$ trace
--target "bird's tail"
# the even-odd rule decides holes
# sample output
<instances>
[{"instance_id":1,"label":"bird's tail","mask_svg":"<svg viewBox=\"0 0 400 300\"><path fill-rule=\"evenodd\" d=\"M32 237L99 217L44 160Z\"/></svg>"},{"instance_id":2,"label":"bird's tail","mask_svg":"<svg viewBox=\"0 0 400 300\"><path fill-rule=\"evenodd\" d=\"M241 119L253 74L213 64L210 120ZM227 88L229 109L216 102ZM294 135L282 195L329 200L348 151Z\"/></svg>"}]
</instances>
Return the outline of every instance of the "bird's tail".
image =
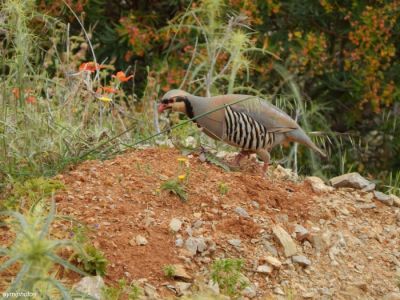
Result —
<instances>
[{"instance_id":1,"label":"bird's tail","mask_svg":"<svg viewBox=\"0 0 400 300\"><path fill-rule=\"evenodd\" d=\"M327 157L326 153L324 152L314 144L308 136L303 130L299 129L286 133L287 137L292 141L297 142L306 146L310 148L321 155L323 158Z\"/></svg>"}]
</instances>

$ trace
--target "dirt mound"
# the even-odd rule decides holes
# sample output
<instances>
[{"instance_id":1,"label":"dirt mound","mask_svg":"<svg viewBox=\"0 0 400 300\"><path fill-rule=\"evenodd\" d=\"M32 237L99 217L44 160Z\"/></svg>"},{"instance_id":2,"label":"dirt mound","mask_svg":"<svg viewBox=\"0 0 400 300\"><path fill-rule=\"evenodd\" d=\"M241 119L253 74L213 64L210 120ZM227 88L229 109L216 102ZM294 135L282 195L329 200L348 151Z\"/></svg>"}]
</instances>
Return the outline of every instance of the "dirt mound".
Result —
<instances>
[{"instance_id":1,"label":"dirt mound","mask_svg":"<svg viewBox=\"0 0 400 300\"><path fill-rule=\"evenodd\" d=\"M246 275L252 283L254 293L246 296L260 298L270 295L277 297L290 294L300 298L355 299L351 297L378 298L392 291L398 291L395 273L399 264L399 212L395 209L374 203L368 195L351 190L344 190L321 194L315 194L307 183L284 180L273 176L263 179L257 173L226 172L211 164L201 163L197 157L188 157L187 201L183 202L176 196L160 189L163 182L178 176L180 152L169 149L148 149L130 152L108 161L87 161L70 172L57 176L66 184L67 190L56 194L58 213L71 216L86 224L92 229L90 237L95 245L103 251L110 263L107 270L106 280L111 283L125 277L128 281L144 278L155 287L161 296L173 295L171 290L165 287L166 278L163 272L163 266L171 264L184 264L188 272L194 277L204 274L214 259L221 257L241 257L246 263ZM282 227L290 236L295 245L296 254L311 261L298 261L285 255L285 250L273 230L276 225ZM258 267L264 264L266 256L273 256L281 262L283 266L262 272ZM182 222L182 227L175 233L171 231L170 222L175 218ZM68 224L64 230L71 230Z\"/></svg>"}]
</instances>

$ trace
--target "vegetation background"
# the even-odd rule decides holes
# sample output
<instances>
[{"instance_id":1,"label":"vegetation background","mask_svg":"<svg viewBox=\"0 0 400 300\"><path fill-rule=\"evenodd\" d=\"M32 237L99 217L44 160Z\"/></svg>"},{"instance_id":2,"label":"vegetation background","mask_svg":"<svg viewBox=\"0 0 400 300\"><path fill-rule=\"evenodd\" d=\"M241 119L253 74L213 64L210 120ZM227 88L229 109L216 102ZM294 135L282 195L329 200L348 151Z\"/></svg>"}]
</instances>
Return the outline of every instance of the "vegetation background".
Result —
<instances>
[{"instance_id":1,"label":"vegetation background","mask_svg":"<svg viewBox=\"0 0 400 300\"><path fill-rule=\"evenodd\" d=\"M156 102L163 93L173 88L182 88L197 95L213 95L227 93L246 93L262 96L285 110L299 122L318 144L329 153L329 159L322 161L306 149L294 145L289 149L276 149L272 155L275 160L303 174L317 174L325 178L355 170L378 183L381 191L400 195L400 1L332 0L307 1L245 0L151 0L147 1L67 0L3 0L0 6L0 217L14 233L15 242L7 248L0 248L1 259L0 272L18 264L18 274L11 283L10 275L6 281L7 291L36 290L45 295L55 293L69 299L69 291L52 275L56 265L86 274L68 261L74 260L89 274L104 274L106 263L103 254L86 240L83 227L78 224L72 238L65 240L50 234L51 224L56 216L54 203L42 202L63 186L61 182L47 178L82 160L108 158L128 148L140 145L164 146L171 143L180 148L196 147L200 142L209 144L194 126L177 116L170 119L157 115ZM56 254L67 247L73 254L70 260L65 260ZM210 145L218 150L232 150L219 143ZM176 129L162 135L173 123ZM133 294L137 295L137 287L129 286ZM184 199L186 195L178 190L180 197ZM189 144L187 136L194 137Z\"/></svg>"},{"instance_id":2,"label":"vegetation background","mask_svg":"<svg viewBox=\"0 0 400 300\"><path fill-rule=\"evenodd\" d=\"M179 87L200 95L227 93L249 93L263 96L284 109L299 121L330 154L329 160L321 162L302 148L276 151L275 158L289 157L284 163L302 173L316 173L327 177L349 171L358 171L396 193L400 184L399 75L399 1L334 1L324 0L309 2L267 0L263 1L212 0L196 1L155 1L55 0L25 1L7 0L1 6L1 34L2 120L0 129L1 147L1 172L3 179L53 174L81 157L106 157L159 130L160 124L154 120L154 102L167 90ZM181 134L197 134L190 128ZM114 75L121 70L120 77Z\"/></svg>"}]
</instances>

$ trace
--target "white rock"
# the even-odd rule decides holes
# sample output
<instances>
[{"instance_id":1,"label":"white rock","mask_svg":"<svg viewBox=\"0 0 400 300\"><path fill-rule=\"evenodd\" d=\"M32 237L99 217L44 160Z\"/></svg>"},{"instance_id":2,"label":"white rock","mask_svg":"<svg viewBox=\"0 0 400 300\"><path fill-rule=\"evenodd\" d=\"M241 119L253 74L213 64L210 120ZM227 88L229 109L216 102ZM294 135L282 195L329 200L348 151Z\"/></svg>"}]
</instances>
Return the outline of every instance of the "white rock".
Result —
<instances>
[{"instance_id":1,"label":"white rock","mask_svg":"<svg viewBox=\"0 0 400 300\"><path fill-rule=\"evenodd\" d=\"M156 288L152 285L148 283L145 283L144 286L144 292L147 297L149 297L145 299L152 299L152 300L156 299L160 299L160 297L158 293L157 292Z\"/></svg>"},{"instance_id":2,"label":"white rock","mask_svg":"<svg viewBox=\"0 0 400 300\"><path fill-rule=\"evenodd\" d=\"M185 281L192 281L192 276L190 276L187 272L185 268L182 264L175 264L171 266L174 268L174 272L173 276L176 280L177 279Z\"/></svg>"},{"instance_id":3,"label":"white rock","mask_svg":"<svg viewBox=\"0 0 400 300\"><path fill-rule=\"evenodd\" d=\"M208 287L210 290L211 291L216 294L219 294L220 292L219 286L217 282L215 282L212 280L211 279L208 283Z\"/></svg>"},{"instance_id":4,"label":"white rock","mask_svg":"<svg viewBox=\"0 0 400 300\"><path fill-rule=\"evenodd\" d=\"M198 252L203 252L206 250L207 246L207 245L203 237L190 237L186 240L185 245L186 249L193 255L194 255Z\"/></svg>"},{"instance_id":5,"label":"white rock","mask_svg":"<svg viewBox=\"0 0 400 300\"><path fill-rule=\"evenodd\" d=\"M137 235L135 239L137 245L142 246L148 244L148 243L147 239L143 236L141 235Z\"/></svg>"},{"instance_id":6,"label":"white rock","mask_svg":"<svg viewBox=\"0 0 400 300\"><path fill-rule=\"evenodd\" d=\"M274 176L276 177L290 180L295 181L298 179L298 175L295 173L290 169L283 168L281 165L278 165L273 171Z\"/></svg>"},{"instance_id":7,"label":"white rock","mask_svg":"<svg viewBox=\"0 0 400 300\"><path fill-rule=\"evenodd\" d=\"M296 263L302 266L309 266L311 265L311 261L306 257L302 255L295 255L297 256L293 256L292 259L293 263Z\"/></svg>"},{"instance_id":8,"label":"white rock","mask_svg":"<svg viewBox=\"0 0 400 300\"><path fill-rule=\"evenodd\" d=\"M288 257L295 255L297 252L297 248L295 243L290 236L283 228L278 225L274 225L272 229L274 234L279 241L283 247L284 249L285 256Z\"/></svg>"},{"instance_id":9,"label":"white rock","mask_svg":"<svg viewBox=\"0 0 400 300\"><path fill-rule=\"evenodd\" d=\"M356 172L352 172L354 173L350 173L338 176L330 179L330 181L329 181L331 185L337 188L344 187L348 187L358 189L363 189L368 187L373 189L374 187L375 189L375 184L372 183L363 177L358 173Z\"/></svg>"},{"instance_id":10,"label":"white rock","mask_svg":"<svg viewBox=\"0 0 400 300\"><path fill-rule=\"evenodd\" d=\"M245 218L249 218L250 216L246 210L244 208L240 207L236 207L235 210L236 213L241 216Z\"/></svg>"},{"instance_id":11,"label":"white rock","mask_svg":"<svg viewBox=\"0 0 400 300\"><path fill-rule=\"evenodd\" d=\"M273 269L270 265L266 264L262 265L261 265L257 267L256 272L261 273L269 274L272 273Z\"/></svg>"},{"instance_id":12,"label":"white rock","mask_svg":"<svg viewBox=\"0 0 400 300\"><path fill-rule=\"evenodd\" d=\"M400 293L398 292L392 292L390 293L385 295L382 299L385 300L400 300Z\"/></svg>"},{"instance_id":13,"label":"white rock","mask_svg":"<svg viewBox=\"0 0 400 300\"><path fill-rule=\"evenodd\" d=\"M242 294L244 296L251 299L256 297L257 295L257 289L255 285L254 284L250 284L243 289Z\"/></svg>"},{"instance_id":14,"label":"white rock","mask_svg":"<svg viewBox=\"0 0 400 300\"><path fill-rule=\"evenodd\" d=\"M281 287L275 287L273 290L274 293L278 295L285 295L285 294Z\"/></svg>"},{"instance_id":15,"label":"white rock","mask_svg":"<svg viewBox=\"0 0 400 300\"><path fill-rule=\"evenodd\" d=\"M321 193L330 192L334 190L334 188L330 186L327 186L321 178L314 176L310 176L305 178L305 182L309 183L311 186L314 192L319 193Z\"/></svg>"},{"instance_id":16,"label":"white rock","mask_svg":"<svg viewBox=\"0 0 400 300\"><path fill-rule=\"evenodd\" d=\"M175 245L178 247L182 247L184 242L182 238L177 238L175 241Z\"/></svg>"},{"instance_id":17,"label":"white rock","mask_svg":"<svg viewBox=\"0 0 400 300\"><path fill-rule=\"evenodd\" d=\"M272 266L277 269L279 269L282 265L281 261L276 258L272 256L267 256L266 258L265 256L265 261Z\"/></svg>"},{"instance_id":18,"label":"white rock","mask_svg":"<svg viewBox=\"0 0 400 300\"><path fill-rule=\"evenodd\" d=\"M100 300L101 298L102 293L102 289L105 285L103 280L102 277L98 276L86 276L81 279L78 283L74 285L74 289L90 296L97 300Z\"/></svg>"},{"instance_id":19,"label":"white rock","mask_svg":"<svg viewBox=\"0 0 400 300\"><path fill-rule=\"evenodd\" d=\"M397 207L400 207L400 198L398 196L391 194L390 195L390 196L393 202L393 205Z\"/></svg>"},{"instance_id":20,"label":"white rock","mask_svg":"<svg viewBox=\"0 0 400 300\"><path fill-rule=\"evenodd\" d=\"M307 237L307 236L309 233L309 231L301 225L297 224L296 223L295 228L296 238L300 240L302 240Z\"/></svg>"},{"instance_id":21,"label":"white rock","mask_svg":"<svg viewBox=\"0 0 400 300\"><path fill-rule=\"evenodd\" d=\"M194 137L190 136L185 139L185 144L184 142L185 147L187 147L196 148L197 144L196 139Z\"/></svg>"},{"instance_id":22,"label":"white rock","mask_svg":"<svg viewBox=\"0 0 400 300\"><path fill-rule=\"evenodd\" d=\"M386 205L391 206L393 205L393 198L390 196L378 191L374 191L374 197L379 201Z\"/></svg>"},{"instance_id":23,"label":"white rock","mask_svg":"<svg viewBox=\"0 0 400 300\"><path fill-rule=\"evenodd\" d=\"M228 240L228 243L233 246L238 247L241 245L241 240L239 239L232 239Z\"/></svg>"},{"instance_id":24,"label":"white rock","mask_svg":"<svg viewBox=\"0 0 400 300\"><path fill-rule=\"evenodd\" d=\"M182 221L181 220L177 218L173 218L170 222L169 226L170 230L174 232L178 232L181 228L182 224Z\"/></svg>"},{"instance_id":25,"label":"white rock","mask_svg":"<svg viewBox=\"0 0 400 300\"><path fill-rule=\"evenodd\" d=\"M185 282L176 282L175 284L181 295L182 294L186 294L192 285L191 283Z\"/></svg>"}]
</instances>

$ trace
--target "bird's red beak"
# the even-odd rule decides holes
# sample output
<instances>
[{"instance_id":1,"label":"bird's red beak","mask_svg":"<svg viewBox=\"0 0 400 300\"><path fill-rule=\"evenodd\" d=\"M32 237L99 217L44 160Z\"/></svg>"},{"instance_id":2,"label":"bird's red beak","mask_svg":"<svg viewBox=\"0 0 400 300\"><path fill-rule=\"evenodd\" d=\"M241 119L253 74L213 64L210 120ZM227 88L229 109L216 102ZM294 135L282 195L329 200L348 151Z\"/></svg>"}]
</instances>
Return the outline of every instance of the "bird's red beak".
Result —
<instances>
[{"instance_id":1,"label":"bird's red beak","mask_svg":"<svg viewBox=\"0 0 400 300\"><path fill-rule=\"evenodd\" d=\"M167 105L162 103L160 103L158 107L158 113L161 113L159 114L163 113L163 112L167 107Z\"/></svg>"}]
</instances>

